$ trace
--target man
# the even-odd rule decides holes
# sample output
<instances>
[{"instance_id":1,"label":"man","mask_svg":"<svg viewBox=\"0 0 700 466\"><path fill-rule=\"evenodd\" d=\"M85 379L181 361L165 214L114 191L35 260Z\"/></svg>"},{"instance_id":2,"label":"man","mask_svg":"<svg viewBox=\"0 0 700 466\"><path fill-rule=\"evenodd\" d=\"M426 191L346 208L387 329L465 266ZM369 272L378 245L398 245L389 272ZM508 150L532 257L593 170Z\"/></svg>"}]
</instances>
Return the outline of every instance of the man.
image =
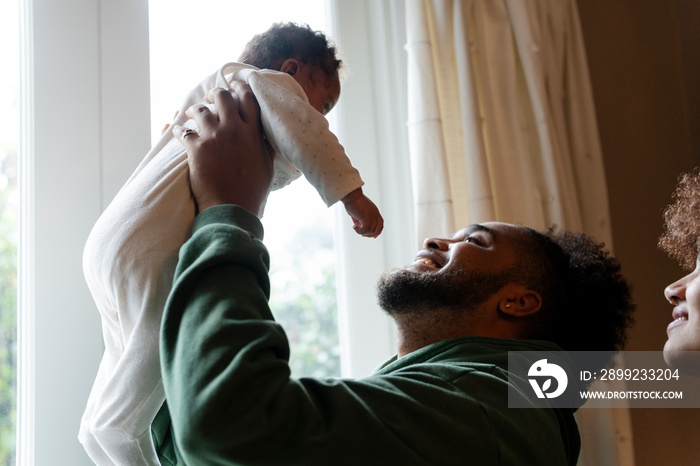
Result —
<instances>
[{"instance_id":1,"label":"man","mask_svg":"<svg viewBox=\"0 0 700 466\"><path fill-rule=\"evenodd\" d=\"M182 249L173 287L165 311L161 335L161 357L166 403L153 425L154 438L164 464L417 465L470 464L575 465L580 444L572 408L509 409L507 405L507 351L614 350L621 348L632 309L627 285L619 273L619 264L583 235L541 233L511 224L491 223L470 226L449 239L428 239L413 265L384 275L378 285L380 305L395 318L399 332L398 356L369 377L357 380L291 379L288 340L268 307L267 253L262 243L262 225L251 212L258 212L270 181L272 166L260 132L256 104L248 89L237 83L234 94L219 90L211 94L218 116L201 106L190 110L202 134L187 134L180 126L172 129L188 148L192 191L200 207L191 238Z\"/></svg>"}]
</instances>

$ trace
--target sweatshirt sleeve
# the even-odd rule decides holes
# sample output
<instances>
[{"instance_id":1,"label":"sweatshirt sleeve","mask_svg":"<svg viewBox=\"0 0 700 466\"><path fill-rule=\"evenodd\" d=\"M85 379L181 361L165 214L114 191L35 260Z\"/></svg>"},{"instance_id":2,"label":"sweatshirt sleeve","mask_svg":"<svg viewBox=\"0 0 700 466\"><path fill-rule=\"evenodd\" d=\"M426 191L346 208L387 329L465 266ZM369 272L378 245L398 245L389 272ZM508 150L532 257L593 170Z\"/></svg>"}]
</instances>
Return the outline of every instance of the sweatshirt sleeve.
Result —
<instances>
[{"instance_id":1,"label":"sweatshirt sleeve","mask_svg":"<svg viewBox=\"0 0 700 466\"><path fill-rule=\"evenodd\" d=\"M269 293L268 256L262 241L262 228L257 218L238 206L218 206L203 211L196 219L193 236L182 248L172 291L166 306L161 331L161 369L176 444L186 464L228 464L327 465L330 458L339 458L334 464L368 464L384 458L398 459L401 464L427 464L417 459L368 407L376 404L370 399L385 392L384 388L343 380L292 379L288 365L289 345L283 329L274 321L267 302ZM381 450L370 448L370 444L382 444Z\"/></svg>"}]
</instances>

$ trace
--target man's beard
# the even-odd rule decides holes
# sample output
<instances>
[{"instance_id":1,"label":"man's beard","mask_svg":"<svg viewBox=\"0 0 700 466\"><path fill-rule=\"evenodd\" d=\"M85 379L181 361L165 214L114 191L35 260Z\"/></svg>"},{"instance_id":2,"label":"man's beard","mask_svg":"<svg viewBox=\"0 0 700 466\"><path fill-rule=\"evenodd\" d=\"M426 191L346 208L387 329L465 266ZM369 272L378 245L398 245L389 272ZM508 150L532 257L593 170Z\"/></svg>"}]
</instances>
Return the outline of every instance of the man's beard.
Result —
<instances>
[{"instance_id":1,"label":"man's beard","mask_svg":"<svg viewBox=\"0 0 700 466\"><path fill-rule=\"evenodd\" d=\"M379 277L377 287L379 305L391 316L405 315L426 316L438 309L442 310L461 311L475 309L505 285L514 279L512 271L507 271L499 273L484 273L461 270L446 273L428 272L416 272L402 269L388 272Z\"/></svg>"}]
</instances>

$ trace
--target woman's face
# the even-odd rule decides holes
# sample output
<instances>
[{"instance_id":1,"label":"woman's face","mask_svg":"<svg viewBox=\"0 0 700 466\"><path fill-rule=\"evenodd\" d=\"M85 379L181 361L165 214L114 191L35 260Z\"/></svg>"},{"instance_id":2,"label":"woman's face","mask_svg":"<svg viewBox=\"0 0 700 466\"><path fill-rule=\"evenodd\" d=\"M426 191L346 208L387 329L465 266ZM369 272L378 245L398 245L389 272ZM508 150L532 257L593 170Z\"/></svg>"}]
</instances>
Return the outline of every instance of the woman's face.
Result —
<instances>
[{"instance_id":1,"label":"woman's face","mask_svg":"<svg viewBox=\"0 0 700 466\"><path fill-rule=\"evenodd\" d=\"M695 270L667 287L664 293L666 297L673 306L672 321L667 328L668 339L664 347L664 358L671 367L680 367L684 365L683 353L674 354L678 351L700 351L700 260L697 260ZM699 366L694 372L700 372Z\"/></svg>"}]
</instances>

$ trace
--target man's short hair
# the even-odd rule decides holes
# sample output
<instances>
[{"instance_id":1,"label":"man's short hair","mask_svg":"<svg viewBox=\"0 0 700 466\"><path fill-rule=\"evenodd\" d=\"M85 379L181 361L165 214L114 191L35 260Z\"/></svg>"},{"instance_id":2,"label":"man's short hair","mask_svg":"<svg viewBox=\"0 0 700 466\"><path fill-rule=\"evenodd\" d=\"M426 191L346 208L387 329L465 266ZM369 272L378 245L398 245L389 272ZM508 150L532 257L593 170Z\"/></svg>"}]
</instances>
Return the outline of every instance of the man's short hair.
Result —
<instances>
[{"instance_id":1,"label":"man's short hair","mask_svg":"<svg viewBox=\"0 0 700 466\"><path fill-rule=\"evenodd\" d=\"M531 330L534 338L552 341L568 351L601 351L614 352L622 350L626 341L627 330L634 322L632 314L636 306L632 303L630 286L621 274L621 266L618 260L609 254L603 244L582 233L573 233L552 227L543 232L523 227L528 232L535 246L524 253L523 281L542 295L543 305L538 319Z\"/></svg>"},{"instance_id":2,"label":"man's short hair","mask_svg":"<svg viewBox=\"0 0 700 466\"><path fill-rule=\"evenodd\" d=\"M665 224L663 233L659 240L659 248L678 261L683 268L689 271L694 269L700 248L700 168L696 168L693 172L686 173L681 176L673 196L673 203L667 207L664 213Z\"/></svg>"},{"instance_id":3,"label":"man's short hair","mask_svg":"<svg viewBox=\"0 0 700 466\"><path fill-rule=\"evenodd\" d=\"M336 48L322 31L314 31L307 25L301 25L294 23L275 23L266 32L256 35L248 42L238 61L264 69L279 70L286 59L293 58L307 64L321 67L328 75L332 75L339 70L342 64L341 60L337 58Z\"/></svg>"}]
</instances>

